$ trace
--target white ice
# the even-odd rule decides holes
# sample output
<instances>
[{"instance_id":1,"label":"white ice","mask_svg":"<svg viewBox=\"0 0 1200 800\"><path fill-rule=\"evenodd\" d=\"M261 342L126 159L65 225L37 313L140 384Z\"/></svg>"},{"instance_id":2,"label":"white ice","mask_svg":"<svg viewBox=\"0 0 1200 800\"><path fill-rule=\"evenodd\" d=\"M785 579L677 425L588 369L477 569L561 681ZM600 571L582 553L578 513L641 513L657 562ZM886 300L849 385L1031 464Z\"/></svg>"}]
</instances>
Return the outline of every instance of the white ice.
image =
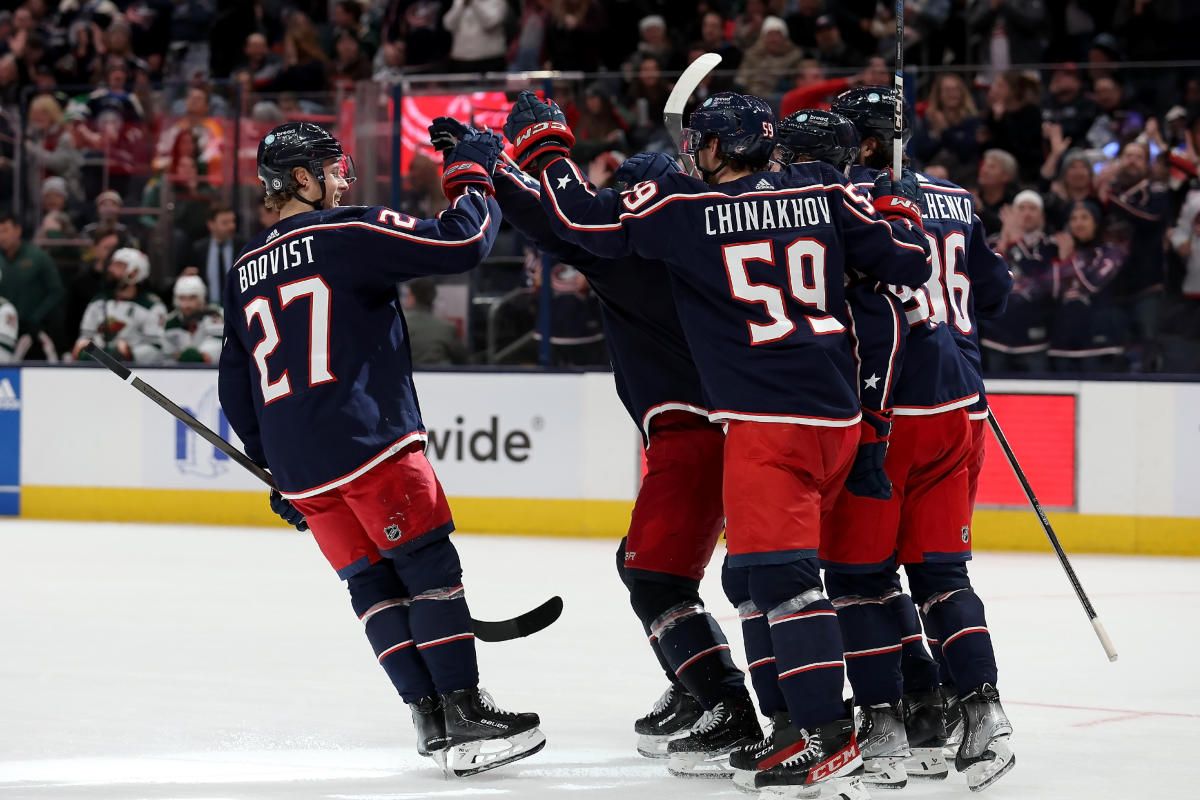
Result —
<instances>
[{"instance_id":1,"label":"white ice","mask_svg":"<svg viewBox=\"0 0 1200 800\"><path fill-rule=\"evenodd\" d=\"M729 783L672 779L660 763L636 756L631 725L665 688L613 571L613 542L458 535L472 610L478 618L504 618L561 593L567 610L555 626L523 641L478 645L484 683L504 708L539 711L550 743L542 753L518 764L466 780L446 781L431 763L415 755L408 712L375 662L344 592L308 536L279 530L3 521L0 535L0 798L215 800L250 798L393 800L412 798L654 798L741 796ZM1076 565L1122 655L1117 664L1108 664L1053 557L983 553L972 564L999 654L1002 696L1014 724L1017 768L986 792L988 800L1200 797L1195 778L1200 742L1200 693L1197 672L1200 560L1077 556ZM912 784L902 793L876 792L876 797L967 798L964 781L954 774L943 784ZM705 594L741 657L739 631L712 571Z\"/></svg>"}]
</instances>

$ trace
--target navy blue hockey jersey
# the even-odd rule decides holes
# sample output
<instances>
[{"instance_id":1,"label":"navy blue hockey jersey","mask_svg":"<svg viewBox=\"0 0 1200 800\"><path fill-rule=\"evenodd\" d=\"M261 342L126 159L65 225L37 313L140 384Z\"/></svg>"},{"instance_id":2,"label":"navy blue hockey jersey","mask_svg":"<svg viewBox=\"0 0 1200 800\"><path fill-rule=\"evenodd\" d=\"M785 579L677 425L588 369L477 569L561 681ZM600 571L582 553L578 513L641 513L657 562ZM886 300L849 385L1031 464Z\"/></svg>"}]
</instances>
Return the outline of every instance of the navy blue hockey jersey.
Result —
<instances>
[{"instance_id":1,"label":"navy blue hockey jersey","mask_svg":"<svg viewBox=\"0 0 1200 800\"><path fill-rule=\"evenodd\" d=\"M543 202L560 236L606 258L622 258L632 254L665 262L675 276L673 287L680 318L716 420L735 419L842 427L854 426L861 419L847 332L843 274L847 261L881 281L917 287L929 279L928 246L921 231L905 221L884 221L835 168L813 162L782 173L760 173L715 186L680 173L644 182L620 194L591 187L573 162L560 158L542 174Z\"/></svg>"},{"instance_id":2,"label":"navy blue hockey jersey","mask_svg":"<svg viewBox=\"0 0 1200 800\"><path fill-rule=\"evenodd\" d=\"M681 410L706 415L709 411L671 292L670 276L664 264L634 255L611 260L600 258L579 246L564 241L556 235L541 203L540 184L528 175L504 164L496 170L496 197L507 221L543 251L583 272L592 290L600 298L605 335L619 398L648 441L650 419L662 411Z\"/></svg>"},{"instance_id":3,"label":"navy blue hockey jersey","mask_svg":"<svg viewBox=\"0 0 1200 800\"><path fill-rule=\"evenodd\" d=\"M249 243L227 275L223 293L226 328L218 378L221 405L251 458L269 466L282 493L291 499L311 496L348 482L413 442L424 440L425 434L413 381L407 332L398 302L397 283L417 276L463 272L475 267L489 252L501 220L494 200L468 191L436 219L418 220L384 207L347 207L301 213L282 220Z\"/></svg>"},{"instance_id":4,"label":"navy blue hockey jersey","mask_svg":"<svg viewBox=\"0 0 1200 800\"><path fill-rule=\"evenodd\" d=\"M922 293L901 299L914 301L908 304L910 322L927 317L932 323L943 324L970 366L971 390L979 395L971 410L981 412L986 409L977 319L994 317L1003 313L1012 282L1012 277L1004 260L987 246L985 229L974 209L974 199L969 192L949 182L917 174L922 196L923 225L930 245L933 268ZM897 397L896 404L918 409L934 402L932 382L915 397ZM877 170L854 166L851 177L859 191L870 192ZM942 377L946 385L935 394L937 399L945 403L958 379L952 370ZM934 371L927 367L919 369L934 381Z\"/></svg>"}]
</instances>

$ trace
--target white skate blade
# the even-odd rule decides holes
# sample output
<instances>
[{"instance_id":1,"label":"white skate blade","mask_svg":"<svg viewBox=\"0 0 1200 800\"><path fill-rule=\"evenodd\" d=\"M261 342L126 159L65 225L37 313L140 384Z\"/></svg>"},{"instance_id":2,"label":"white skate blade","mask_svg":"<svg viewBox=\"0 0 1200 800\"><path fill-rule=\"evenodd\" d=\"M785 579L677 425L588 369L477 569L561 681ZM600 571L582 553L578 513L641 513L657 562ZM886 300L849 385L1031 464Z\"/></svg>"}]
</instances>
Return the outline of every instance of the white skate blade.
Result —
<instances>
[{"instance_id":1,"label":"white skate blade","mask_svg":"<svg viewBox=\"0 0 1200 800\"><path fill-rule=\"evenodd\" d=\"M990 760L978 762L963 770L970 790L974 792L982 791L997 781L1015 766L1015 755L1008 744L1009 736L1001 736L991 741L987 747L994 757Z\"/></svg>"},{"instance_id":2,"label":"white skate blade","mask_svg":"<svg viewBox=\"0 0 1200 800\"><path fill-rule=\"evenodd\" d=\"M452 746L441 752L446 753L446 770L457 777L465 777L502 766L535 754L545 746L546 736L537 728L507 738L485 739Z\"/></svg>"},{"instance_id":3,"label":"white skate blade","mask_svg":"<svg viewBox=\"0 0 1200 800\"><path fill-rule=\"evenodd\" d=\"M670 741L687 736L691 729L689 728L673 734L659 736L642 734L638 736L637 745L637 750L639 754L647 758L656 759L668 759L668 745Z\"/></svg>"},{"instance_id":4,"label":"white skate blade","mask_svg":"<svg viewBox=\"0 0 1200 800\"><path fill-rule=\"evenodd\" d=\"M904 767L907 774L910 778L925 780L943 780L949 775L949 765L942 746L933 748L912 748L912 755L904 761Z\"/></svg>"},{"instance_id":5,"label":"white skate blade","mask_svg":"<svg viewBox=\"0 0 1200 800\"><path fill-rule=\"evenodd\" d=\"M775 800L871 800L870 792L859 776L829 779L815 785L799 786L779 786L765 787L755 791L760 797Z\"/></svg>"},{"instance_id":6,"label":"white skate blade","mask_svg":"<svg viewBox=\"0 0 1200 800\"><path fill-rule=\"evenodd\" d=\"M903 789L907 784L907 774L904 762L904 756L892 758L864 758L865 771L862 777L863 782L872 789Z\"/></svg>"},{"instance_id":7,"label":"white skate blade","mask_svg":"<svg viewBox=\"0 0 1200 800\"><path fill-rule=\"evenodd\" d=\"M669 754L667 769L671 775L684 778L715 779L724 779L731 778L734 772L729 765L729 757L731 750L723 753L709 757L702 753L679 753Z\"/></svg>"}]
</instances>

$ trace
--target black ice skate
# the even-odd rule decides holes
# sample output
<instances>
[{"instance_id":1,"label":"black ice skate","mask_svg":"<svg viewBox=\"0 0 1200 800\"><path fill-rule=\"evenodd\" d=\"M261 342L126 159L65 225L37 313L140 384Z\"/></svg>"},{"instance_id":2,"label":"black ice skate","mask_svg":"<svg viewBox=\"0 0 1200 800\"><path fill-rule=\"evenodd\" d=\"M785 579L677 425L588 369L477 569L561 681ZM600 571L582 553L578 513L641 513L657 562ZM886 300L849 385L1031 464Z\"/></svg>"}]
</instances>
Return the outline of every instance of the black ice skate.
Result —
<instances>
[{"instance_id":1,"label":"black ice skate","mask_svg":"<svg viewBox=\"0 0 1200 800\"><path fill-rule=\"evenodd\" d=\"M539 729L540 719L536 713L514 713L499 709L488 694L475 687L451 692L442 696L445 718L446 747L443 752L445 760L444 771L460 778L505 765L535 754L545 746L546 738Z\"/></svg>"},{"instance_id":2,"label":"black ice skate","mask_svg":"<svg viewBox=\"0 0 1200 800\"><path fill-rule=\"evenodd\" d=\"M440 696L427 696L414 703L409 704L417 737L417 751L420 756L430 757L447 746L444 712Z\"/></svg>"},{"instance_id":3,"label":"black ice skate","mask_svg":"<svg viewBox=\"0 0 1200 800\"><path fill-rule=\"evenodd\" d=\"M679 777L726 778L731 776L728 760L731 752L760 738L762 733L753 705L748 693L727 698L705 713L686 736L668 742L668 772Z\"/></svg>"},{"instance_id":4,"label":"black ice skate","mask_svg":"<svg viewBox=\"0 0 1200 800\"><path fill-rule=\"evenodd\" d=\"M862 780L864 765L856 738L853 720L843 718L808 730L790 725L774 730L771 736L732 755L730 763L734 766L734 782L739 789L765 797L809 800L826 797L830 800L869 800L870 796Z\"/></svg>"},{"instance_id":5,"label":"black ice skate","mask_svg":"<svg viewBox=\"0 0 1200 800\"><path fill-rule=\"evenodd\" d=\"M902 706L905 728L912 755L903 764L909 777L930 780L943 780L948 776L949 767L944 750L948 742L945 714L941 693L936 689L905 694Z\"/></svg>"},{"instance_id":6,"label":"black ice skate","mask_svg":"<svg viewBox=\"0 0 1200 800\"><path fill-rule=\"evenodd\" d=\"M640 754L649 758L668 758L667 746L669 741L686 736L704 713L703 707L685 690L680 686L672 684L662 695L649 713L635 722L634 731L638 734L637 749Z\"/></svg>"},{"instance_id":7,"label":"black ice skate","mask_svg":"<svg viewBox=\"0 0 1200 800\"><path fill-rule=\"evenodd\" d=\"M957 770L965 774L969 788L973 791L982 791L1009 771L1015 764L1015 756L1009 746L1012 726L1001 705L999 695L995 687L989 684L985 684L977 690L962 697L961 702L963 717L963 737L957 753L955 764Z\"/></svg>"},{"instance_id":8,"label":"black ice skate","mask_svg":"<svg viewBox=\"0 0 1200 800\"><path fill-rule=\"evenodd\" d=\"M903 788L908 784L904 761L912 755L899 706L880 704L859 708L857 738L865 769L863 780L870 788L893 789Z\"/></svg>"}]
</instances>

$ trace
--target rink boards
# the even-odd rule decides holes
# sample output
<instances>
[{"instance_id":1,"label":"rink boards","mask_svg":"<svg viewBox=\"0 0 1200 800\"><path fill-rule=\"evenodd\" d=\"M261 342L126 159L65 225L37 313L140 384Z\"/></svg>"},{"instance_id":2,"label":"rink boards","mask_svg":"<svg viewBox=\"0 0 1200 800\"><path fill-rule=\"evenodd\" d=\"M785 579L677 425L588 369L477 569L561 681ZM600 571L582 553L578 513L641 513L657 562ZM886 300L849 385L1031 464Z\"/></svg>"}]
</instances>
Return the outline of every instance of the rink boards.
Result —
<instances>
[{"instance_id":1,"label":"rink boards","mask_svg":"<svg viewBox=\"0 0 1200 800\"><path fill-rule=\"evenodd\" d=\"M616 398L609 373L430 372L417 374L421 403L430 434L429 452L452 503L458 528L472 531L618 538L624 532L641 473L641 439ZM90 367L0 369L0 514L49 519L276 525L255 479L108 372ZM1164 382L993 381L989 384L994 408L1065 545L1077 551L1200 555L1200 384ZM998 447L991 441L973 533L979 549L1045 549L1045 539ZM157 369L137 373L224 436L233 438L217 402L215 371L208 369Z\"/></svg>"}]
</instances>

